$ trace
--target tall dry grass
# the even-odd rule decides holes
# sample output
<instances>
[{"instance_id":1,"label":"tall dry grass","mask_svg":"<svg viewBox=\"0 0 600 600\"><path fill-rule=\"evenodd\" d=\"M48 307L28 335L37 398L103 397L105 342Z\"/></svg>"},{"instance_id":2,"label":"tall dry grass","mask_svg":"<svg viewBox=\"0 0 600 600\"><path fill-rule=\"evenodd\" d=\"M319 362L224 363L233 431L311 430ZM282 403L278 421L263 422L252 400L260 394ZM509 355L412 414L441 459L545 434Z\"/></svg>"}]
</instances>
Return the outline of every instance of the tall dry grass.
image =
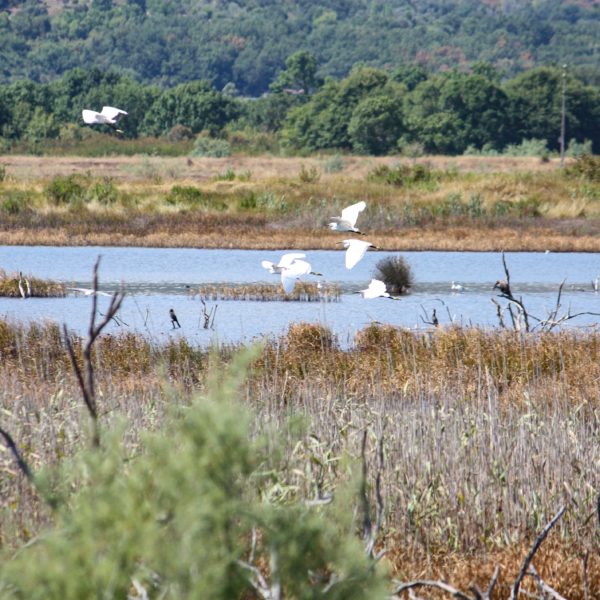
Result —
<instances>
[{"instance_id":1,"label":"tall dry grass","mask_svg":"<svg viewBox=\"0 0 600 600\"><path fill-rule=\"evenodd\" d=\"M568 331L527 336L508 331L452 328L419 333L375 324L358 333L353 347L343 351L330 331L317 325L293 325L285 336L268 341L253 368L241 401L253 407L256 416L254 433L289 432L285 471L273 474L272 499L324 497L351 475L353 459L359 458L363 430L369 431L368 462L373 475L376 440L383 435L386 459L382 478L386 512L384 532L391 568L401 577L444 574L459 584L469 572L483 576L494 559L504 561L503 578L516 571L520 555L561 503L569 508L541 564L564 584L559 590L583 589L572 570L561 572L562 562L576 564L578 552L596 548L598 525L594 513L600 483L598 434L600 422L600 332ZM34 469L60 461L88 442L89 428L58 328L52 324L24 326L0 322L0 392L3 427L11 431ZM124 442L134 449L145 430L160 428L166 414L204 386L209 370L209 353L181 341L158 346L135 334L101 337L96 348L98 399L103 427L126 418ZM15 468L7 452L0 454L0 492L3 516L0 526L0 541L4 547L15 547L36 535L50 516ZM600 567L592 561L589 574L600 594ZM236 347L219 347L220 358L229 361ZM296 420L305 422L305 434L298 443Z\"/></svg>"}]
</instances>

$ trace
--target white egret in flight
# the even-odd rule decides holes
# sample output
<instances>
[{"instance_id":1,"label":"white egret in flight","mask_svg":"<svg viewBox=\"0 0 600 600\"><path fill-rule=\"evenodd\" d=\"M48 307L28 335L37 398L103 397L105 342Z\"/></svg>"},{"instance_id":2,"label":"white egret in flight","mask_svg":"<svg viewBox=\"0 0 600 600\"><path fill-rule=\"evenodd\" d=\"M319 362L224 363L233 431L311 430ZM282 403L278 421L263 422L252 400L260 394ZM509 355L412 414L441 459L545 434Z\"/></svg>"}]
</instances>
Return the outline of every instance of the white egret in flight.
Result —
<instances>
[{"instance_id":1,"label":"white egret in flight","mask_svg":"<svg viewBox=\"0 0 600 600\"><path fill-rule=\"evenodd\" d=\"M285 267L281 270L281 283L286 294L290 294L293 290L298 279L305 275L311 275L320 276L323 274L312 271L311 265L306 261L299 259L295 259L289 266Z\"/></svg>"},{"instance_id":2,"label":"white egret in flight","mask_svg":"<svg viewBox=\"0 0 600 600\"><path fill-rule=\"evenodd\" d=\"M273 274L280 274L283 269L291 265L296 259L300 259L305 258L306 255L303 253L287 253L282 256L277 264L270 261L265 260L261 261L262 267L266 269Z\"/></svg>"},{"instance_id":3,"label":"white egret in flight","mask_svg":"<svg viewBox=\"0 0 600 600\"><path fill-rule=\"evenodd\" d=\"M118 133L123 133L123 131L117 128L118 121L124 116L128 114L127 112L117 108L108 106L104 106L101 112L86 109L82 110L82 117L84 122L91 125L100 124L106 124L114 128Z\"/></svg>"},{"instance_id":4,"label":"white egret in flight","mask_svg":"<svg viewBox=\"0 0 600 600\"><path fill-rule=\"evenodd\" d=\"M366 204L363 200L357 203L347 207L342 210L341 217L332 217L329 226L332 231L348 232L352 232L364 235L356 226L356 222L359 214L361 212L366 208Z\"/></svg>"},{"instance_id":5,"label":"white egret in flight","mask_svg":"<svg viewBox=\"0 0 600 600\"><path fill-rule=\"evenodd\" d=\"M94 295L101 296L111 296L111 294L106 292L100 291L94 291L93 289L89 288L85 288L67 287L68 290L70 290L78 292L84 295L85 296L90 296Z\"/></svg>"},{"instance_id":6,"label":"white egret in flight","mask_svg":"<svg viewBox=\"0 0 600 600\"><path fill-rule=\"evenodd\" d=\"M393 299L390 295L386 290L386 285L382 280L372 279L367 288L363 290L356 292L361 294L365 299L372 299L382 297Z\"/></svg>"},{"instance_id":7,"label":"white egret in flight","mask_svg":"<svg viewBox=\"0 0 600 600\"><path fill-rule=\"evenodd\" d=\"M377 248L376 246L367 241L352 239L347 239L342 242L345 248L347 249L345 255L345 265L347 269L352 269L364 256L368 248Z\"/></svg>"}]
</instances>

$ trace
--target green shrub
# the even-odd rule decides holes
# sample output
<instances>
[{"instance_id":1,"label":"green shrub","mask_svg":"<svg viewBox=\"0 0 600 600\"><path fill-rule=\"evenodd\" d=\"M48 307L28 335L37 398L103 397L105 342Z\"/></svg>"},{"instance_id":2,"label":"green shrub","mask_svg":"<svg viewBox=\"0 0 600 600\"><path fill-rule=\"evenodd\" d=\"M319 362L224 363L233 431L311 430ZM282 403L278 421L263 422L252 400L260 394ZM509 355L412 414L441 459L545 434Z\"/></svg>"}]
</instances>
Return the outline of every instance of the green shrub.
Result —
<instances>
[{"instance_id":1,"label":"green shrub","mask_svg":"<svg viewBox=\"0 0 600 600\"><path fill-rule=\"evenodd\" d=\"M224 172L216 175L214 178L215 181L232 181L236 179L236 171L231 168L229 168Z\"/></svg>"},{"instance_id":2,"label":"green shrub","mask_svg":"<svg viewBox=\"0 0 600 600\"><path fill-rule=\"evenodd\" d=\"M344 160L340 154L335 154L328 158L323 164L323 171L327 173L337 173L342 171L345 167Z\"/></svg>"},{"instance_id":3,"label":"green shrub","mask_svg":"<svg viewBox=\"0 0 600 600\"><path fill-rule=\"evenodd\" d=\"M397 186L407 186L420 183L433 181L439 178L438 174L433 171L427 164L421 164L407 165L399 164L394 167L386 165L380 165L367 174L367 180L374 182L384 183Z\"/></svg>"},{"instance_id":4,"label":"green shrub","mask_svg":"<svg viewBox=\"0 0 600 600\"><path fill-rule=\"evenodd\" d=\"M76 202L84 197L86 187L83 176L76 174L65 176L55 176L45 189L45 194L53 204L57 205L72 203Z\"/></svg>"},{"instance_id":5,"label":"green shrub","mask_svg":"<svg viewBox=\"0 0 600 600\"><path fill-rule=\"evenodd\" d=\"M584 156L593 154L592 149L592 141L587 139L581 143L574 139L571 139L569 142L568 147L566 151L566 156L574 158L580 158Z\"/></svg>"},{"instance_id":6,"label":"green shrub","mask_svg":"<svg viewBox=\"0 0 600 600\"><path fill-rule=\"evenodd\" d=\"M600 156L587 154L578 158L575 163L569 166L565 170L565 172L568 177L579 178L593 182L600 182Z\"/></svg>"},{"instance_id":7,"label":"green shrub","mask_svg":"<svg viewBox=\"0 0 600 600\"><path fill-rule=\"evenodd\" d=\"M0 183L4 181L6 178L6 168L4 165L0 164Z\"/></svg>"},{"instance_id":8,"label":"green shrub","mask_svg":"<svg viewBox=\"0 0 600 600\"><path fill-rule=\"evenodd\" d=\"M200 189L190 186L173 186L166 198L166 202L171 205L180 204L196 205L205 202L205 196Z\"/></svg>"},{"instance_id":9,"label":"green shrub","mask_svg":"<svg viewBox=\"0 0 600 600\"><path fill-rule=\"evenodd\" d=\"M12 191L7 196L3 197L0 206L1 210L5 213L11 215L16 215L29 208L30 200L28 193L20 191Z\"/></svg>"},{"instance_id":10,"label":"green shrub","mask_svg":"<svg viewBox=\"0 0 600 600\"><path fill-rule=\"evenodd\" d=\"M108 205L115 204L119 197L118 190L113 180L109 177L106 177L99 180L95 180L91 182L85 194L85 199L88 203L94 201L104 205Z\"/></svg>"},{"instance_id":11,"label":"green shrub","mask_svg":"<svg viewBox=\"0 0 600 600\"><path fill-rule=\"evenodd\" d=\"M196 138L193 149L190 154L191 156L220 158L223 157L227 157L231 155L231 148L229 142L223 139L213 138L201 135Z\"/></svg>"},{"instance_id":12,"label":"green shrub","mask_svg":"<svg viewBox=\"0 0 600 600\"><path fill-rule=\"evenodd\" d=\"M253 588L257 565L268 585L281 587L281 598L306 598L340 600L384 599L387 595L382 575L366 557L360 541L353 535L353 510L340 492L331 506L314 507L270 493L278 470L287 468L279 456L277 439L252 442L250 418L236 401L243 383L246 365L252 357L237 358L226 377L214 365L208 394L174 416L165 430L146 434L133 456L127 456L117 433L106 435L103 448L87 452L58 472L39 481L59 502L54 526L0 565L0 595L4 598L52 599L113 598L142 597L180 599L262 597Z\"/></svg>"},{"instance_id":13,"label":"green shrub","mask_svg":"<svg viewBox=\"0 0 600 600\"><path fill-rule=\"evenodd\" d=\"M299 178L302 183L314 183L318 182L320 178L320 174L318 170L314 165L307 169L303 163L299 173Z\"/></svg>"},{"instance_id":14,"label":"green shrub","mask_svg":"<svg viewBox=\"0 0 600 600\"><path fill-rule=\"evenodd\" d=\"M546 140L542 140L533 138L528 140L523 140L519 145L508 145L501 154L507 156L537 156L541 158L549 157L549 152Z\"/></svg>"}]
</instances>

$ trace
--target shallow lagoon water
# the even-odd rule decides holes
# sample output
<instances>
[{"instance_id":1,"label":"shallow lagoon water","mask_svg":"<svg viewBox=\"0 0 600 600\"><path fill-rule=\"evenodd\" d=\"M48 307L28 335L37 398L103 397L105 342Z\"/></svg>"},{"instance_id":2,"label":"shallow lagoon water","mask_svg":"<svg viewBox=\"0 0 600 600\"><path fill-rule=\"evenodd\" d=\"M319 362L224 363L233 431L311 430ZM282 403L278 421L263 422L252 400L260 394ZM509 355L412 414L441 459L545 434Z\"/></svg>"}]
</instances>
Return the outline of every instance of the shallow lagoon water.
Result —
<instances>
[{"instance_id":1,"label":"shallow lagoon water","mask_svg":"<svg viewBox=\"0 0 600 600\"><path fill-rule=\"evenodd\" d=\"M323 323L333 330L345 346L355 333L373 321L411 327L427 327L423 320L435 307L441 324L456 323L489 326L498 325L493 298L504 304L492 288L495 281L504 277L501 253L429 252L371 252L352 270L345 269L342 251L306 251L307 259L325 280L339 284L343 292L340 302L300 302L208 301L208 308L218 305L214 330L203 330L200 299L189 295L189 287L213 283L279 282L278 277L267 273L259 264L262 259L277 261L283 251L77 247L28 247L0 246L0 267L9 272L19 272L63 282L72 287L90 287L94 262L101 255L100 288L109 292L123 285L127 294L120 316L124 325L111 324L108 332L140 331L159 342L173 336L184 336L194 343L205 345L213 341L238 342L284 332L290 323L303 321ZM600 253L506 253L506 259L510 270L513 293L522 297L531 314L544 318L555 304L558 285L566 279L561 303L563 311L600 313L600 294L593 292L591 282L600 272ZM49 320L67 324L71 330L85 333L91 302L89 297L70 295L65 298L0 299L0 316L18 322ZM353 292L366 286L374 273L376 263L387 255L403 255L412 268L415 284L412 292L397 302L384 299L366 300ZM568 327L600 324L600 316L583 315L569 322ZM182 330L172 330L168 314L169 308L174 308L182 325ZM459 282L467 288L464 293L451 293L451 281ZM102 296L99 300L100 311L109 301Z\"/></svg>"}]
</instances>

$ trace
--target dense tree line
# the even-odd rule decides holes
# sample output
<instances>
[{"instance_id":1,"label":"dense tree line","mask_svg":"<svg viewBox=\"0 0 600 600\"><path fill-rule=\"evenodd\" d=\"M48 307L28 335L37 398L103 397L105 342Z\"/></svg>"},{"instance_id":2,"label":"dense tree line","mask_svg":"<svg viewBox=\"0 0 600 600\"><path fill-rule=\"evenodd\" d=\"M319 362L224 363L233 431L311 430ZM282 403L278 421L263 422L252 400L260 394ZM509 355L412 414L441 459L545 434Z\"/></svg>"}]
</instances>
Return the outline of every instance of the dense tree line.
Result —
<instances>
[{"instance_id":1,"label":"dense tree line","mask_svg":"<svg viewBox=\"0 0 600 600\"><path fill-rule=\"evenodd\" d=\"M285 68L271 84L271 92L257 99L238 97L233 87L220 91L206 81L189 82L165 89L140 83L125 75L112 71L74 69L52 83L40 83L24 80L0 86L0 144L7 146L20 140L32 142L48 138L68 139L82 133L81 108L99 109L106 104L121 107L130 113L122 123L126 137L150 136L192 137L202 132L205 137L223 137L236 131L274 134L292 151L316 151L333 149L377 155L397 152L413 146L429 153L459 154L470 148L501 152L507 145L531 139L544 140L549 150L558 150L563 90L566 110L566 140L591 141L596 152L600 151L600 88L587 85L567 70L545 67L532 69L503 82L489 65L477 64L469 74L457 71L432 74L418 67L408 66L389 71L358 64L345 79L319 78L317 61L309 52L301 51L287 58Z\"/></svg>"},{"instance_id":2,"label":"dense tree line","mask_svg":"<svg viewBox=\"0 0 600 600\"><path fill-rule=\"evenodd\" d=\"M537 65L569 63L587 83L599 84L597 42L600 5L592 0L324 0L240 0L229 2L206 0L80 0L76 1L0 0L0 83L25 78L40 82L51 81L75 67L113 69L143 82L166 87L197 80L207 80L220 90L230 82L244 95L258 96L265 91L284 65L286 57L296 51L309 48L318 60L320 77L346 77L355 63L392 69L415 62L433 72L457 68L465 70L476 61L487 61L508 78Z\"/></svg>"}]
</instances>

